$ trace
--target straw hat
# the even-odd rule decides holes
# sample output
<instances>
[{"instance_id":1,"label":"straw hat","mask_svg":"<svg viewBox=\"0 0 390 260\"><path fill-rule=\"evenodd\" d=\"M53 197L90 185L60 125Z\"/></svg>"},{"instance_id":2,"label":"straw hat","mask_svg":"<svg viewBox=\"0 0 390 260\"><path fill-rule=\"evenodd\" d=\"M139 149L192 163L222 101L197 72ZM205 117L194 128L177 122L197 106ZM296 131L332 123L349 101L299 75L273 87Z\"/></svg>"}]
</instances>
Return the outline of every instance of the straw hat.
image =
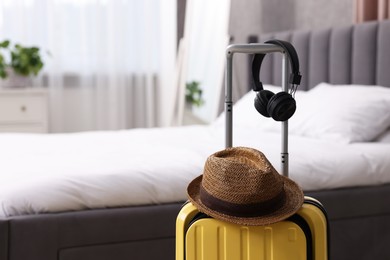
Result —
<instances>
[{"instance_id":1,"label":"straw hat","mask_svg":"<svg viewBox=\"0 0 390 260\"><path fill-rule=\"evenodd\" d=\"M213 154L209 156L205 163L203 175L196 178L189 184L187 190L190 201L202 212L217 219L242 225L266 225L280 221L287 218L297 212L303 204L304 196L300 187L292 180L279 174L267 159L261 152L251 148L240 147L226 149Z\"/></svg>"}]
</instances>

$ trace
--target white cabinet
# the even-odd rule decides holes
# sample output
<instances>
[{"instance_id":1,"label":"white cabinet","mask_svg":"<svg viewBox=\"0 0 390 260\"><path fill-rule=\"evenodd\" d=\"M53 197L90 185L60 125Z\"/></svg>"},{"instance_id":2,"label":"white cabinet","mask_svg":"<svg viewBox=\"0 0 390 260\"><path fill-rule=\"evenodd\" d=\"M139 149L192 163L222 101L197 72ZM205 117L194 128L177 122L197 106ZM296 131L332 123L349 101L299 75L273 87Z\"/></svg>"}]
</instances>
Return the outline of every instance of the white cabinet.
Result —
<instances>
[{"instance_id":1,"label":"white cabinet","mask_svg":"<svg viewBox=\"0 0 390 260\"><path fill-rule=\"evenodd\" d=\"M40 88L16 88L14 89L0 89L0 132L26 132L43 133L48 132L48 103L47 90Z\"/></svg>"}]
</instances>

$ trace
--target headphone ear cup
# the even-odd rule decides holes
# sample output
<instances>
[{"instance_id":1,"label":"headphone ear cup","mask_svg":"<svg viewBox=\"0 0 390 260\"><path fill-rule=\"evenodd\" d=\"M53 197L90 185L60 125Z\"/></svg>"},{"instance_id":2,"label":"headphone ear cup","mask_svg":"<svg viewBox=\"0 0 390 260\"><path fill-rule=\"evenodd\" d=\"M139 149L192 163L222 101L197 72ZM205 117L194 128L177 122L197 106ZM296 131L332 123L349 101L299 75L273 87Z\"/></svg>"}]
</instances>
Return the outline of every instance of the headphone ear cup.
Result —
<instances>
[{"instance_id":1,"label":"headphone ear cup","mask_svg":"<svg viewBox=\"0 0 390 260\"><path fill-rule=\"evenodd\" d=\"M266 117L270 117L270 115L267 108L269 101L274 95L274 93L270 91L266 90L262 90L257 93L254 103L254 105L257 111L262 115Z\"/></svg>"},{"instance_id":2,"label":"headphone ear cup","mask_svg":"<svg viewBox=\"0 0 390 260\"><path fill-rule=\"evenodd\" d=\"M276 121L285 121L287 120L295 113L296 109L296 102L292 96L289 93L285 92L280 92L275 95L271 97L268 103L267 108L268 114Z\"/></svg>"}]
</instances>

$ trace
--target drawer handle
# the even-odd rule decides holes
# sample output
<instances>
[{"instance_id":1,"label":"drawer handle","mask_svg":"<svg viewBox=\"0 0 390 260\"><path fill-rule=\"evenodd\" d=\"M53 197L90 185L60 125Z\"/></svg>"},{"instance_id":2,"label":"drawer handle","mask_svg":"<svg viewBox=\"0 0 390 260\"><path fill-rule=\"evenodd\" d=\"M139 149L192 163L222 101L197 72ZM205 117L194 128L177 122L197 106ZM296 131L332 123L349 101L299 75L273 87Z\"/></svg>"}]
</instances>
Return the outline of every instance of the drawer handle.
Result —
<instances>
[{"instance_id":1,"label":"drawer handle","mask_svg":"<svg viewBox=\"0 0 390 260\"><path fill-rule=\"evenodd\" d=\"M23 106L20 107L20 109L22 112L26 112L27 108L27 107L23 105Z\"/></svg>"}]
</instances>

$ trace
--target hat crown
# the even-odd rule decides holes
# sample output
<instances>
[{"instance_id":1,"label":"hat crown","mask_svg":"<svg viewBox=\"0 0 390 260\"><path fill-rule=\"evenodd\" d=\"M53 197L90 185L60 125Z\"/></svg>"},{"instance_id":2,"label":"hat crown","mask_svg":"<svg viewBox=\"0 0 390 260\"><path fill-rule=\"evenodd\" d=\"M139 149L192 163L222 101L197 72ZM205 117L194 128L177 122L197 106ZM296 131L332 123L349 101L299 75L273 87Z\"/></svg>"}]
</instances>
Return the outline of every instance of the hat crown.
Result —
<instances>
[{"instance_id":1,"label":"hat crown","mask_svg":"<svg viewBox=\"0 0 390 260\"><path fill-rule=\"evenodd\" d=\"M210 156L206 161L203 174L192 180L187 189L189 199L200 211L214 218L242 225L267 225L287 218L297 212L302 205L304 197L302 189L293 181L285 176L279 175L272 165L261 152L251 148L240 147L225 149Z\"/></svg>"},{"instance_id":2,"label":"hat crown","mask_svg":"<svg viewBox=\"0 0 390 260\"><path fill-rule=\"evenodd\" d=\"M280 195L283 190L284 183L282 178L267 159L261 152L251 148L241 147L237 148L228 148L218 152L208 157L205 164L202 182L202 188L210 195L222 201L237 204L248 204L263 203L272 200Z\"/></svg>"}]
</instances>

